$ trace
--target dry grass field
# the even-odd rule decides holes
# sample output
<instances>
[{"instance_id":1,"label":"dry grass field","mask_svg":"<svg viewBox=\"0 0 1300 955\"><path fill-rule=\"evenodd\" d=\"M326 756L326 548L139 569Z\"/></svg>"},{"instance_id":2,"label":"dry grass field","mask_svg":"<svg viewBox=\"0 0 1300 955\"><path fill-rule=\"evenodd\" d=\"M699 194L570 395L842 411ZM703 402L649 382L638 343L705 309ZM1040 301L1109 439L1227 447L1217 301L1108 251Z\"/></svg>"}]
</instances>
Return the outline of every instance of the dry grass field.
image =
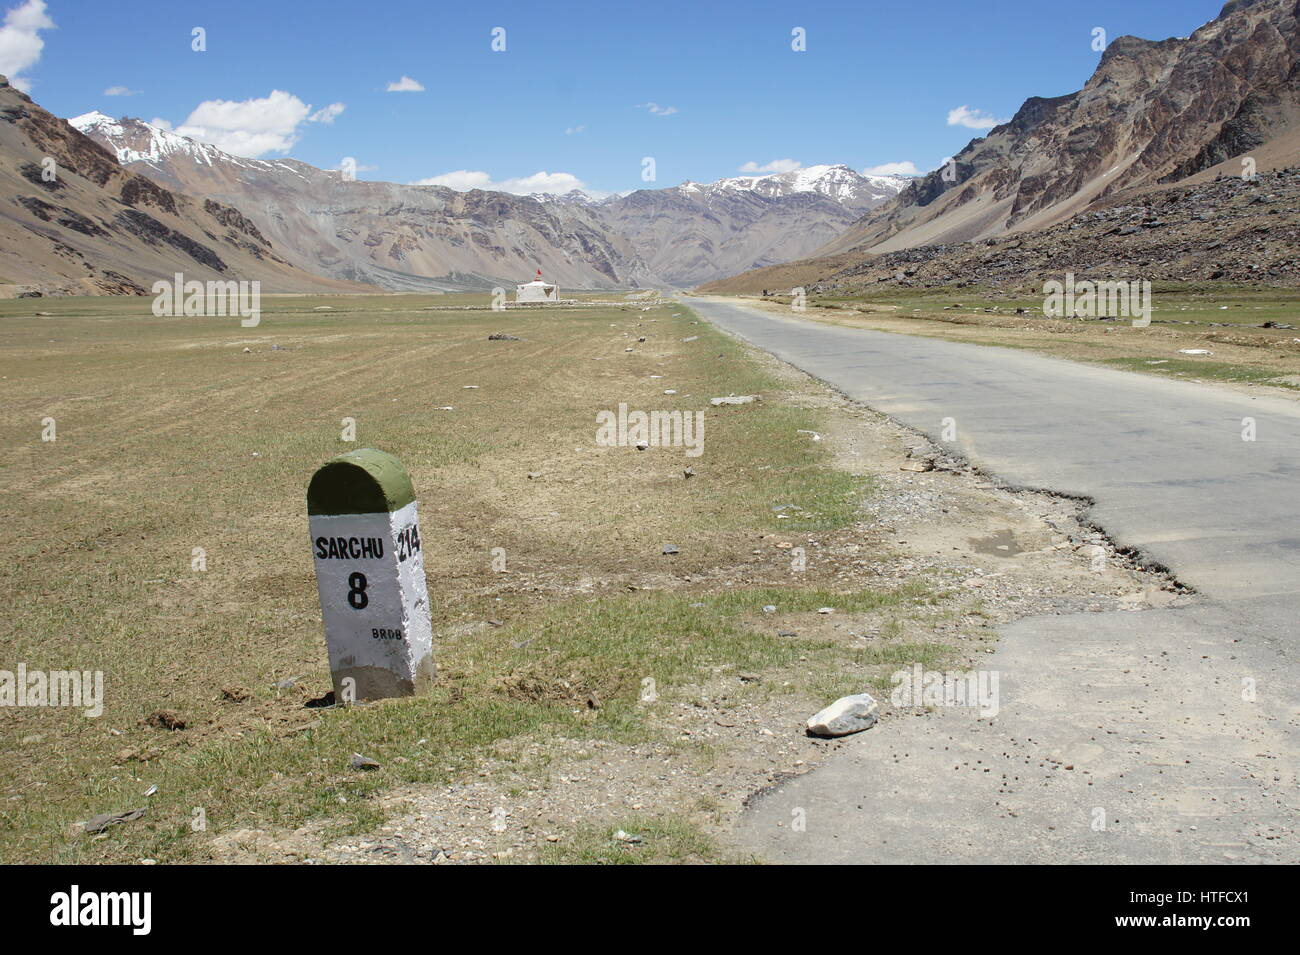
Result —
<instances>
[{"instance_id":1,"label":"dry grass field","mask_svg":"<svg viewBox=\"0 0 1300 955\"><path fill-rule=\"evenodd\" d=\"M865 650L811 634L789 639L744 623L768 604L807 614L831 602L842 612L918 607L932 599L923 580L887 591L854 587L816 566L795 578L773 534L831 535L852 523L869 481L827 465L827 452L798 431L824 428L821 411L779 399L789 393L740 349L676 304L495 312L446 309L451 297L285 297L266 300L260 327L241 328L237 319L154 318L143 298L0 302L5 341L0 367L0 482L5 510L0 585L8 596L0 668L103 670L105 709L97 719L69 709L0 707L0 855L6 862L205 861L218 833L326 820L334 832L366 831L384 817L374 797L387 787L463 778L501 739L660 739L652 708L637 702L646 676L669 702L713 673L790 671L779 692L818 701L912 660L939 663L939 651L902 635ZM438 688L426 698L347 708L311 708L330 686L306 527L305 487L315 468L335 454L366 445L396 453L409 467L419 499L439 670ZM704 410L705 454L689 459L680 448L596 447L595 414L622 402L633 408ZM93 837L75 824L96 814L143 807L147 815ZM754 405L711 408L711 395L764 394ZM359 774L347 764L354 751L382 762L381 772ZM346 417L356 419L356 443L340 440ZM770 696L772 686L752 683L736 692ZM55 441L42 440L44 419L53 418ZM521 341L488 341L491 332L509 332Z\"/></svg>"}]
</instances>

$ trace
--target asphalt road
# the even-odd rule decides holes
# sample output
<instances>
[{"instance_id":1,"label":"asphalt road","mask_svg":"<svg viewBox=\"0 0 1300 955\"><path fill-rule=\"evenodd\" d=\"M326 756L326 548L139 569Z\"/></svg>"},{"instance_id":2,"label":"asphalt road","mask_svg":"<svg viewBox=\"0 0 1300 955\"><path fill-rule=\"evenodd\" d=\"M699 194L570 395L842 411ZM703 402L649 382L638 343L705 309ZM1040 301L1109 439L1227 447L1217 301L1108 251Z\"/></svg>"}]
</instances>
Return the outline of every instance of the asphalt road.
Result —
<instances>
[{"instance_id":1,"label":"asphalt road","mask_svg":"<svg viewBox=\"0 0 1300 955\"><path fill-rule=\"evenodd\" d=\"M1162 563L1199 594L1189 607L1032 618L1009 626L986 667L1001 674L1001 712L992 720L964 708L941 708L930 715L889 720L856 737L824 767L758 795L735 832L739 845L775 862L1004 862L1215 863L1300 861L1295 821L1300 818L1300 670L1296 641L1300 608L1300 402L1053 359L1028 352L824 325L719 300L692 298L688 304L713 323L967 456L1006 483L1086 496L1094 502L1089 516L1116 541ZM1250 418L1256 440L1242 440Z\"/></svg>"}]
</instances>

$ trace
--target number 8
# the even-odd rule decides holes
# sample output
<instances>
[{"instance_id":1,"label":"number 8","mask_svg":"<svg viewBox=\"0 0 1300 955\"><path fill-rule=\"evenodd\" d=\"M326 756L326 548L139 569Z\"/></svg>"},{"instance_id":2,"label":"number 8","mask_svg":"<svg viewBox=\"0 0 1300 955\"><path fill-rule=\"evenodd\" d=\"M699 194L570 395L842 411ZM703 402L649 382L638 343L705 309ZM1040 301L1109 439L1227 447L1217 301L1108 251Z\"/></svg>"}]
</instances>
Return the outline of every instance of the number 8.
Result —
<instances>
[{"instance_id":1,"label":"number 8","mask_svg":"<svg viewBox=\"0 0 1300 955\"><path fill-rule=\"evenodd\" d=\"M347 597L349 605L358 610L363 609L368 605L368 596L366 592L367 584L366 576L359 572L354 572L348 577L349 591Z\"/></svg>"}]
</instances>

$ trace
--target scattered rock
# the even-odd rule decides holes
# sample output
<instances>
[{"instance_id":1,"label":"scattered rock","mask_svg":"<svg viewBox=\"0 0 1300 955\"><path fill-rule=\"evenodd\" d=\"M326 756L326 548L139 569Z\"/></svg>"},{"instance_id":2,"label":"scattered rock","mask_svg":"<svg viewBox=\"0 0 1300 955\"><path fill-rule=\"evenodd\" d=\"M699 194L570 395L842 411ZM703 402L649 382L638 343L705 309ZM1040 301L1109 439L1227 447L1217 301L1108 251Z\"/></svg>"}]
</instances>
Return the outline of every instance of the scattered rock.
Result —
<instances>
[{"instance_id":1,"label":"scattered rock","mask_svg":"<svg viewBox=\"0 0 1300 955\"><path fill-rule=\"evenodd\" d=\"M844 696L816 714L807 721L807 733L814 736L835 737L847 735L863 731L875 724L879 715L879 706L876 700L867 693Z\"/></svg>"},{"instance_id":2,"label":"scattered rock","mask_svg":"<svg viewBox=\"0 0 1300 955\"><path fill-rule=\"evenodd\" d=\"M353 769L366 770L379 769L381 765L378 761L358 753L354 753L350 758L350 765Z\"/></svg>"},{"instance_id":3,"label":"scattered rock","mask_svg":"<svg viewBox=\"0 0 1300 955\"><path fill-rule=\"evenodd\" d=\"M732 396L711 398L709 403L713 406L734 405L741 405L751 403L759 399L757 395L736 396Z\"/></svg>"},{"instance_id":4,"label":"scattered rock","mask_svg":"<svg viewBox=\"0 0 1300 955\"><path fill-rule=\"evenodd\" d=\"M671 555L679 553L678 547L669 543L663 547L662 553L665 555Z\"/></svg>"},{"instance_id":5,"label":"scattered rock","mask_svg":"<svg viewBox=\"0 0 1300 955\"><path fill-rule=\"evenodd\" d=\"M511 335L503 333L494 333L488 335L488 340L493 341L521 341L521 338Z\"/></svg>"},{"instance_id":6,"label":"scattered rock","mask_svg":"<svg viewBox=\"0 0 1300 955\"><path fill-rule=\"evenodd\" d=\"M87 834L96 834L104 831L112 826L135 820L141 818L146 812L146 808L137 808L121 812L100 814L95 816L79 824Z\"/></svg>"}]
</instances>

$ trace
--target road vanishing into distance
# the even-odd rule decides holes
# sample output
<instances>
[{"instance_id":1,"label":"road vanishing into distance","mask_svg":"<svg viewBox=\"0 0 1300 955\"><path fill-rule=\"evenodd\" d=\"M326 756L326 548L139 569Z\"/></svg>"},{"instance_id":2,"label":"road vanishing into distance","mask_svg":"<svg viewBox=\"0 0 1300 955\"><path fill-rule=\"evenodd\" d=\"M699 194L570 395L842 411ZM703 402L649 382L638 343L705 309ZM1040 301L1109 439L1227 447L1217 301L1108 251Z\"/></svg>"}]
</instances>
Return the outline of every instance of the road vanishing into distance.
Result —
<instances>
[{"instance_id":1,"label":"road vanishing into distance","mask_svg":"<svg viewBox=\"0 0 1300 955\"><path fill-rule=\"evenodd\" d=\"M1197 595L1165 609L1038 616L1002 628L999 647L982 668L1000 673L1000 713L982 720L975 709L941 706L926 716L892 718L857 736L820 768L754 796L734 835L741 847L776 863L1246 863L1299 861L1300 732L1300 402L1060 360L1023 351L827 325L722 299L683 299L703 318L954 450L1007 485L1085 496L1094 502L1087 516L1115 541L1166 567ZM944 418L955 420L956 441L939 441ZM1242 440L1247 418L1253 419L1255 441ZM806 830L791 827L802 810Z\"/></svg>"}]
</instances>

